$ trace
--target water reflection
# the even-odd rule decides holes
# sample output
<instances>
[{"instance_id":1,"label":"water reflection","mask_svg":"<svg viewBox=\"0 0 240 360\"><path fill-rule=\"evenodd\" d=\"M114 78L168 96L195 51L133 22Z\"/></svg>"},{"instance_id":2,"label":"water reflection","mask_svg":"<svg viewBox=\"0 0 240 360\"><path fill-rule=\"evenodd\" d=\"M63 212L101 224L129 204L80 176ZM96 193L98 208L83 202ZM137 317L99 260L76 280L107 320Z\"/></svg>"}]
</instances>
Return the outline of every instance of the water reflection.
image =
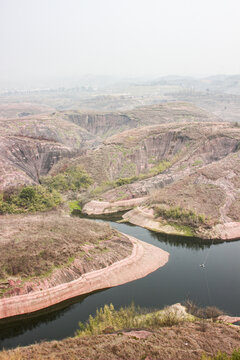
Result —
<instances>
[{"instance_id":1,"label":"water reflection","mask_svg":"<svg viewBox=\"0 0 240 360\"><path fill-rule=\"evenodd\" d=\"M88 297L94 294L99 293L105 290L99 290L94 292L76 297L65 301L47 308L34 312L30 314L21 315L0 320L0 340L2 340L20 335L25 332L33 329L43 324L47 324L54 321L61 317L70 310L70 307L75 304L79 305Z\"/></svg>"},{"instance_id":2,"label":"water reflection","mask_svg":"<svg viewBox=\"0 0 240 360\"><path fill-rule=\"evenodd\" d=\"M154 231L150 231L152 237L157 240L166 244L172 245L176 247L180 247L185 248L196 250L200 249L202 250L206 248L210 248L212 244L217 244L221 243L221 241L213 240L215 241L209 240L205 240L195 237L190 237L174 235L152 232Z\"/></svg>"},{"instance_id":3,"label":"water reflection","mask_svg":"<svg viewBox=\"0 0 240 360\"><path fill-rule=\"evenodd\" d=\"M196 250L200 249L202 250L206 248L210 248L212 244L217 244L222 243L222 241L216 240L207 239L203 239L196 237L192 237L168 234L155 232L150 230L146 230L151 234L151 237L167 244L178 247L186 248ZM83 218L88 218L94 219L98 221L102 221L107 222L112 226L120 230L121 232L121 225L125 224L129 227L136 228L140 227L128 222L121 222L122 216L126 211L118 213L103 215L95 216L91 216L79 215Z\"/></svg>"}]
</instances>

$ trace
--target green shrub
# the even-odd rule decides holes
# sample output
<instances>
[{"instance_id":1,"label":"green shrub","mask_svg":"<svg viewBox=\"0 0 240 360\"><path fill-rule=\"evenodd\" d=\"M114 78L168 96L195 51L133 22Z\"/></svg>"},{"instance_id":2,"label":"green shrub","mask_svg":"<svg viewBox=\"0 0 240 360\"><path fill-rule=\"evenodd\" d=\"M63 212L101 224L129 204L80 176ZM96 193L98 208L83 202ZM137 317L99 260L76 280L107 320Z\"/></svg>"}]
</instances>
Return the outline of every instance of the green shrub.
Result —
<instances>
[{"instance_id":1,"label":"green shrub","mask_svg":"<svg viewBox=\"0 0 240 360\"><path fill-rule=\"evenodd\" d=\"M132 176L134 177L124 178L120 178L113 182L115 183L113 185L117 187L127 184L130 184L138 180L140 178L137 176Z\"/></svg>"},{"instance_id":2,"label":"green shrub","mask_svg":"<svg viewBox=\"0 0 240 360\"><path fill-rule=\"evenodd\" d=\"M0 214L11 213L34 212L38 211L42 211L53 208L61 203L62 201L60 194L55 190L49 190L40 185L38 186L27 186L23 188L9 194L7 193L0 194Z\"/></svg>"},{"instance_id":3,"label":"green shrub","mask_svg":"<svg viewBox=\"0 0 240 360\"><path fill-rule=\"evenodd\" d=\"M64 172L54 176L48 176L41 178L41 183L49 189L54 189L58 191L63 192L70 190L77 191L75 190L80 190L81 188L85 189L90 185L92 184L93 180L81 166L76 166L74 167L70 167Z\"/></svg>"},{"instance_id":4,"label":"green shrub","mask_svg":"<svg viewBox=\"0 0 240 360\"><path fill-rule=\"evenodd\" d=\"M173 207L166 209L168 208L160 207L156 207L155 209L155 213L157 217L161 217L165 219L178 220L179 220L184 223L194 225L204 224L206 225L207 223L206 218L204 214L197 214L192 210L183 209L180 207Z\"/></svg>"},{"instance_id":5,"label":"green shrub","mask_svg":"<svg viewBox=\"0 0 240 360\"><path fill-rule=\"evenodd\" d=\"M73 215L76 214L80 214L82 210L82 209L78 201L76 200L69 202L69 206L70 210Z\"/></svg>"},{"instance_id":6,"label":"green shrub","mask_svg":"<svg viewBox=\"0 0 240 360\"><path fill-rule=\"evenodd\" d=\"M240 360L240 347L238 350L234 350L232 354L233 355L228 356L226 353L218 352L218 354L212 357L213 356L206 356L204 353L202 356L202 360Z\"/></svg>"},{"instance_id":7,"label":"green shrub","mask_svg":"<svg viewBox=\"0 0 240 360\"><path fill-rule=\"evenodd\" d=\"M157 175L161 173L167 169L172 165L168 160L164 160L162 161L158 164L152 168L151 168L150 172L152 175L153 176Z\"/></svg>"},{"instance_id":8,"label":"green shrub","mask_svg":"<svg viewBox=\"0 0 240 360\"><path fill-rule=\"evenodd\" d=\"M107 332L107 330L116 331L127 329L136 328L155 328L165 326L172 326L178 324L184 320L177 314L177 312L170 308L165 309L156 311L151 313L132 304L127 307L122 307L118 310L115 310L113 305L105 305L105 306L96 311L95 317L90 315L88 320L85 324L80 322L79 325L79 330L77 330L76 335L78 336L95 335Z\"/></svg>"}]
</instances>

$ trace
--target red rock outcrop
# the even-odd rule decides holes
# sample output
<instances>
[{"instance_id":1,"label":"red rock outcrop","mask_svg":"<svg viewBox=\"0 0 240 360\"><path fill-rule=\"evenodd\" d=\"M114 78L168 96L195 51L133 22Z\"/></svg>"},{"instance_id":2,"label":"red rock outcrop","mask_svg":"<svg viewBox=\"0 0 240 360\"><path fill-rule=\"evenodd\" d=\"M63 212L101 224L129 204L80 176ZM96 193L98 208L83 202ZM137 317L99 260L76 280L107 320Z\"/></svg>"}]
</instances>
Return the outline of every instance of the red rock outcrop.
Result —
<instances>
[{"instance_id":1,"label":"red rock outcrop","mask_svg":"<svg viewBox=\"0 0 240 360\"><path fill-rule=\"evenodd\" d=\"M138 198L126 200L122 200L113 202L103 201L99 201L93 200L89 202L83 207L82 211L84 214L91 215L101 215L110 214L114 213L128 210L143 203L147 198L148 197L141 197L143 198Z\"/></svg>"}]
</instances>

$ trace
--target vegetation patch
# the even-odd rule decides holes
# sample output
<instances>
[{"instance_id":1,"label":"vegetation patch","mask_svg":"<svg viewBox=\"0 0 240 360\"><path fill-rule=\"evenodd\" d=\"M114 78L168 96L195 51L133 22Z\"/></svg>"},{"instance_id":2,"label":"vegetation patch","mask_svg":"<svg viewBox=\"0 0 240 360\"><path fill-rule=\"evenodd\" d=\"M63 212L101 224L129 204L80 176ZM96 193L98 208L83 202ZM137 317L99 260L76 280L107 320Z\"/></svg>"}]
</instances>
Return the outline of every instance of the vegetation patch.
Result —
<instances>
[{"instance_id":1,"label":"vegetation patch","mask_svg":"<svg viewBox=\"0 0 240 360\"><path fill-rule=\"evenodd\" d=\"M69 207L71 214L76 215L81 213L82 211L82 209L80 205L78 200L73 200L75 201L70 201L69 203Z\"/></svg>"},{"instance_id":2,"label":"vegetation patch","mask_svg":"<svg viewBox=\"0 0 240 360\"><path fill-rule=\"evenodd\" d=\"M154 176L155 176L163 172L168 169L168 168L172 166L172 163L171 162L167 160L164 160L162 161L150 169L149 174L149 175Z\"/></svg>"},{"instance_id":3,"label":"vegetation patch","mask_svg":"<svg viewBox=\"0 0 240 360\"><path fill-rule=\"evenodd\" d=\"M201 360L240 360L240 348L235 350L234 350L232 354L230 355L227 354L227 353L219 351L216 356L208 356L204 354L203 355Z\"/></svg>"},{"instance_id":4,"label":"vegetation patch","mask_svg":"<svg viewBox=\"0 0 240 360\"><path fill-rule=\"evenodd\" d=\"M20 189L8 190L1 194L0 195L0 214L5 214L7 213L14 214L26 212L33 212L49 210L58 206L62 201L61 193L68 191L74 191L85 190L92 183L92 179L81 166L69 167L64 173L53 176L48 176L41 178L41 185L26 186ZM70 203L70 209L73 211L81 211L81 207L75 202Z\"/></svg>"},{"instance_id":5,"label":"vegetation patch","mask_svg":"<svg viewBox=\"0 0 240 360\"><path fill-rule=\"evenodd\" d=\"M203 214L197 214L192 210L187 210L180 207L172 207L168 208L159 206L157 208L157 206L154 208L156 217L160 217L167 220L173 220L178 221L184 224L190 225L195 227L201 225L209 226L208 225L208 223L209 219Z\"/></svg>"},{"instance_id":6,"label":"vegetation patch","mask_svg":"<svg viewBox=\"0 0 240 360\"><path fill-rule=\"evenodd\" d=\"M79 329L76 333L77 336L96 335L104 333L130 329L135 328L151 328L151 329L160 327L178 325L188 318L186 318L179 314L178 314L176 310L170 308L166 308L162 310L158 310L153 312L149 312L148 310L137 307L132 303L129 307L122 307L117 311L112 304L106 305L102 308L96 311L95 317L90 315L88 321L85 323L79 323Z\"/></svg>"},{"instance_id":7,"label":"vegetation patch","mask_svg":"<svg viewBox=\"0 0 240 360\"><path fill-rule=\"evenodd\" d=\"M0 214L4 214L8 213L13 214L27 212L45 211L46 210L51 209L59 205L62 201L61 195L54 189L48 189L43 186L39 185L40 186L27 186L21 189L16 190L12 191L6 191L0 195Z\"/></svg>"},{"instance_id":8,"label":"vegetation patch","mask_svg":"<svg viewBox=\"0 0 240 360\"><path fill-rule=\"evenodd\" d=\"M48 176L41 178L41 183L50 190L56 190L60 192L65 192L70 190L74 191L82 189L86 189L89 185L91 185L93 181L92 179L84 169L80 166L70 166L65 172L57 174L58 175L52 176Z\"/></svg>"},{"instance_id":9,"label":"vegetation patch","mask_svg":"<svg viewBox=\"0 0 240 360\"><path fill-rule=\"evenodd\" d=\"M183 233L185 235L183 236L194 237L196 235L192 228L189 226L181 224L179 224L172 222L168 222L168 224L174 227L179 233Z\"/></svg>"},{"instance_id":10,"label":"vegetation patch","mask_svg":"<svg viewBox=\"0 0 240 360\"><path fill-rule=\"evenodd\" d=\"M191 165L196 166L202 166L203 165L203 161L201 160L197 160Z\"/></svg>"}]
</instances>

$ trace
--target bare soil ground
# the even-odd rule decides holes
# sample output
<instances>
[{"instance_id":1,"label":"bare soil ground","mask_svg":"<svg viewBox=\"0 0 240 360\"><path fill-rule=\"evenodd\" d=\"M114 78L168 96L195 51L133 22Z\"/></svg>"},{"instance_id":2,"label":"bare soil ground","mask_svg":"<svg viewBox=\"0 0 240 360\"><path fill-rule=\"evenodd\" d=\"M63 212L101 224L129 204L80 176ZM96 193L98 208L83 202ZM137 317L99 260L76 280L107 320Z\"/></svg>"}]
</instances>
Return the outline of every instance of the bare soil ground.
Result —
<instances>
[{"instance_id":1,"label":"bare soil ground","mask_svg":"<svg viewBox=\"0 0 240 360\"><path fill-rule=\"evenodd\" d=\"M45 359L56 359L73 360L77 359L86 360L94 359L105 360L139 360L200 360L203 353L209 355L215 355L219 350L231 354L234 349L239 348L240 342L239 328L223 324L207 322L201 322L191 323L187 322L177 326L160 328L156 330L148 329L141 329L119 332L114 334L110 334L80 338L70 338L60 341L45 342L30 346L8 351L4 351L0 353L0 360Z\"/></svg>"}]
</instances>

